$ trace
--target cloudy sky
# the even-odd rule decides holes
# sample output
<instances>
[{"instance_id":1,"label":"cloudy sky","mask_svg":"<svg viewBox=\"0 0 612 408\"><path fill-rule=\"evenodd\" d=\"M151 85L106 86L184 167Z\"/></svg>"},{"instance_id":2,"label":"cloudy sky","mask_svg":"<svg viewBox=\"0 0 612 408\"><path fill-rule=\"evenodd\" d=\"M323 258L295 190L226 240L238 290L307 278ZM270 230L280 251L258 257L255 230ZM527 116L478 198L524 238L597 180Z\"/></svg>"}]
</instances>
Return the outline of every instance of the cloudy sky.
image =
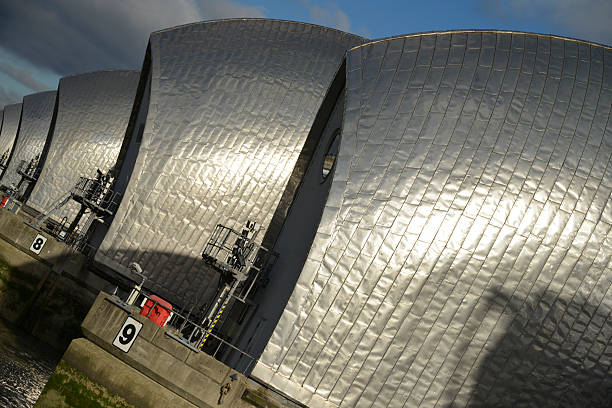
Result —
<instances>
[{"instance_id":1,"label":"cloudy sky","mask_svg":"<svg viewBox=\"0 0 612 408\"><path fill-rule=\"evenodd\" d=\"M0 0L0 108L9 103L20 102L24 95L57 88L58 79L63 76L108 68L139 69L144 55L149 33L160 29L202 20L232 17L265 17L303 21L329 26L373 38L425 31L470 28L508 29L562 35L612 45L612 0L337 0L333 1L317 0Z\"/></svg>"}]
</instances>

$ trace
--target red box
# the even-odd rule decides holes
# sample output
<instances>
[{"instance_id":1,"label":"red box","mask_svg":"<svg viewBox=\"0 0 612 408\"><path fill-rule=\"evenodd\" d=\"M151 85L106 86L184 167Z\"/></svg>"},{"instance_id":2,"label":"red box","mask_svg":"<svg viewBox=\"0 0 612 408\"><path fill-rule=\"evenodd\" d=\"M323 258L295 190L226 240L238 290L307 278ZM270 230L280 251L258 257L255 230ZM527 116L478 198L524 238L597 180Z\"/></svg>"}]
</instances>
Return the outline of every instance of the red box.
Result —
<instances>
[{"instance_id":1,"label":"red box","mask_svg":"<svg viewBox=\"0 0 612 408\"><path fill-rule=\"evenodd\" d=\"M159 296L152 295L145 303L140 312L140 315L144 316L148 315L148 319L159 326L163 327L169 317L172 310L172 305L166 301L158 297Z\"/></svg>"}]
</instances>

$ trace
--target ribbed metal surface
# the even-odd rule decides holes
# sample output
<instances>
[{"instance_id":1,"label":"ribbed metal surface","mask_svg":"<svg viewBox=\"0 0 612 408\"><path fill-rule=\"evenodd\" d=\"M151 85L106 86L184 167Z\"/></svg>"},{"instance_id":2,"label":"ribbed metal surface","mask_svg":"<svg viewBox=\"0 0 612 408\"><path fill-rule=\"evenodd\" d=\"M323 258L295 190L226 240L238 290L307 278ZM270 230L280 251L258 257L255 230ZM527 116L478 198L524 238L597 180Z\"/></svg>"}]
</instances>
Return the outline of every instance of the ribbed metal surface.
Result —
<instances>
[{"instance_id":1,"label":"ribbed metal surface","mask_svg":"<svg viewBox=\"0 0 612 408\"><path fill-rule=\"evenodd\" d=\"M101 71L67 77L60 79L57 116L50 143L42 171L29 199L27 205L39 211L46 211L75 185L80 176L95 177L97 168L107 172L114 164L123 140L133 103L139 76L139 71ZM60 221L65 216L70 220L75 216L79 206L74 202L70 202L53 216Z\"/></svg>"},{"instance_id":2,"label":"ribbed metal surface","mask_svg":"<svg viewBox=\"0 0 612 408\"><path fill-rule=\"evenodd\" d=\"M612 165L609 160L612 153L612 50L571 40L519 33L458 32L408 36L381 41L351 50L347 58L347 97L341 148L328 201L313 246L291 298L253 374L312 407L519 406L609 406L612 393L612 233Z\"/></svg>"},{"instance_id":3,"label":"ribbed metal surface","mask_svg":"<svg viewBox=\"0 0 612 408\"><path fill-rule=\"evenodd\" d=\"M361 38L328 28L284 21L240 19L198 23L151 34L151 88L148 114L135 167L119 210L96 256L99 261L118 270L137 260L151 279L147 283L162 293L179 295L183 302L201 302L216 287L217 276L203 275L201 253L217 222L240 229L249 218L266 228L270 222L319 107L347 49L362 42Z\"/></svg>"},{"instance_id":4,"label":"ribbed metal surface","mask_svg":"<svg viewBox=\"0 0 612 408\"><path fill-rule=\"evenodd\" d=\"M22 103L16 103L18 104L6 105L4 108L4 113L1 132L0 130L0 157L6 152L10 154L17 136L22 107Z\"/></svg>"},{"instance_id":5,"label":"ribbed metal surface","mask_svg":"<svg viewBox=\"0 0 612 408\"><path fill-rule=\"evenodd\" d=\"M21 123L19 132L19 136L15 144L12 157L2 178L1 183L8 186L19 183L21 176L17 174L17 168L21 160L28 162L37 156L41 154L49 132L57 93L56 91L48 91L25 96L23 99L23 110Z\"/></svg>"}]
</instances>

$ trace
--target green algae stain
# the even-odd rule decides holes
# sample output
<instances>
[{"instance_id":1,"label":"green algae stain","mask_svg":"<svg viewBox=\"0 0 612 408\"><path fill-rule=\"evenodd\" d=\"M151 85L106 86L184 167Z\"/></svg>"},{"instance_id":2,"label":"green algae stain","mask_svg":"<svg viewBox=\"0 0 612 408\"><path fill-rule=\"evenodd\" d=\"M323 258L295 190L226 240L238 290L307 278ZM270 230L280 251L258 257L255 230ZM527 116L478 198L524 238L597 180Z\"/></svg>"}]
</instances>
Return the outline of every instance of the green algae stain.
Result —
<instances>
[{"instance_id":1,"label":"green algae stain","mask_svg":"<svg viewBox=\"0 0 612 408\"><path fill-rule=\"evenodd\" d=\"M62 360L58 365L55 371L51 376L40 397L35 407L40 408L54 407L71 408L134 408L134 406L128 403L122 398L110 392L104 387L97 383L92 381L79 370L74 368Z\"/></svg>"},{"instance_id":2,"label":"green algae stain","mask_svg":"<svg viewBox=\"0 0 612 408\"><path fill-rule=\"evenodd\" d=\"M22 273L17 269L11 266L0 258L0 295L8 298L4 301L11 302L23 302L29 298L32 294L37 281L31 277Z\"/></svg>"}]
</instances>

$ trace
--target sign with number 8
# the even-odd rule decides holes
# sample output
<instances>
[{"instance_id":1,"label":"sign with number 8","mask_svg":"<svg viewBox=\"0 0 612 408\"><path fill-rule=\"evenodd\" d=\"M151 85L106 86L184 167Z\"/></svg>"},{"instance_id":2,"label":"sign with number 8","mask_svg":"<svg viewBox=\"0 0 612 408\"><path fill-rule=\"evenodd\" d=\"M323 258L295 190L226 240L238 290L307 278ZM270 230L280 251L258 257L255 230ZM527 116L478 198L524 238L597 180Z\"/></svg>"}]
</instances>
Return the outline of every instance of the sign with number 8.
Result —
<instances>
[{"instance_id":1,"label":"sign with number 8","mask_svg":"<svg viewBox=\"0 0 612 408\"><path fill-rule=\"evenodd\" d=\"M133 318L128 316L126 320L120 329L115 338L113 342L113 345L127 353L130 349L142 327L142 323Z\"/></svg>"},{"instance_id":2,"label":"sign with number 8","mask_svg":"<svg viewBox=\"0 0 612 408\"><path fill-rule=\"evenodd\" d=\"M32 243L29 250L35 253L39 255L47 240L48 239L38 233L37 235Z\"/></svg>"}]
</instances>

